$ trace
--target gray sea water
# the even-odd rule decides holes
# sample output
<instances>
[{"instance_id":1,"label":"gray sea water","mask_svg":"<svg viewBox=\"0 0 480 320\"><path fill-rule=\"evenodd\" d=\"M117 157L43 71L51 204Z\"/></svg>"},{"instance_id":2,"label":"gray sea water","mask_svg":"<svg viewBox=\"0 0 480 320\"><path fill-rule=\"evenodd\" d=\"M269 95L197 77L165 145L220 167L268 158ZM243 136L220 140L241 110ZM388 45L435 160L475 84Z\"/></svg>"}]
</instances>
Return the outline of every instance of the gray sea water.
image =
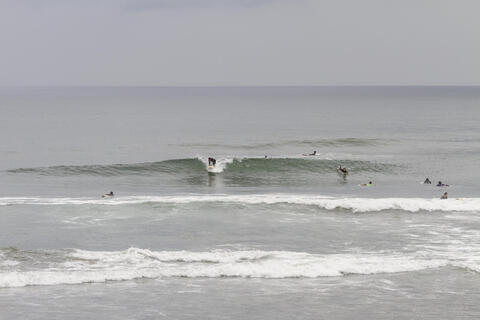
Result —
<instances>
[{"instance_id":1,"label":"gray sea water","mask_svg":"<svg viewBox=\"0 0 480 320\"><path fill-rule=\"evenodd\" d=\"M0 88L0 319L454 319L475 319L480 317L480 168L480 87L319 87L207 88L104 88ZM217 158L215 172L207 172L207 157ZM337 166L346 166L350 173L345 177L336 172ZM112 199L100 197L111 190L116 194ZM449 200L439 200L444 191L449 193ZM428 177L434 184L421 184ZM436 187L438 180L449 186ZM372 181L370 188L361 185Z\"/></svg>"}]
</instances>

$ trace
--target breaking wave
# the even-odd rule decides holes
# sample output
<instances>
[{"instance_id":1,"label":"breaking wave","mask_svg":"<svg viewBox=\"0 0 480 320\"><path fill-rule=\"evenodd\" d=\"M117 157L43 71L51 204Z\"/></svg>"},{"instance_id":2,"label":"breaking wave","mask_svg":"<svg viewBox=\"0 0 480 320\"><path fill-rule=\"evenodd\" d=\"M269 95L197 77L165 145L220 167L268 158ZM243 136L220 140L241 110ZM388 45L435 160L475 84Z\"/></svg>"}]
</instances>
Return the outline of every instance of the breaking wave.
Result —
<instances>
[{"instance_id":1,"label":"breaking wave","mask_svg":"<svg viewBox=\"0 0 480 320\"><path fill-rule=\"evenodd\" d=\"M331 254L326 255L283 251L216 251L200 252L178 251L153 251L145 249L133 248L122 251L87 251L74 249L43 252L23 252L15 248L0 249L0 287L19 287L33 285L75 284L138 279L143 278L164 278L168 277L207 278L239 277L248 278L301 278L334 277L349 275L407 272L443 267L453 263L447 259L426 258L421 256L385 253ZM23 254L28 255L29 259L22 259ZM10 261L2 265L1 261Z\"/></svg>"},{"instance_id":2,"label":"breaking wave","mask_svg":"<svg viewBox=\"0 0 480 320\"><path fill-rule=\"evenodd\" d=\"M218 195L186 195L164 196L141 196L117 197L110 199L86 198L49 198L27 197L0 197L0 206L15 205L103 205L110 206L121 205L154 204L161 203L179 205L200 203L225 204L256 205L273 205L287 204L303 206L314 206L327 210L344 210L356 213L377 212L388 210L396 210L410 212L425 211L429 212L438 211L448 212L452 211L463 212L480 212L480 198L468 198L441 200L437 198L433 199L423 198L342 198L313 195L289 194L274 194L228 195L216 194Z\"/></svg>"},{"instance_id":3,"label":"breaking wave","mask_svg":"<svg viewBox=\"0 0 480 320\"><path fill-rule=\"evenodd\" d=\"M282 158L238 158L232 157L228 158L217 159L217 165L213 172L218 173L222 172L234 174L248 174L252 175L290 172L295 173L303 172L320 173L335 173L336 168L340 165L347 167L353 173L365 172L370 173L380 172L387 173L394 172L398 165L356 160L342 160L322 159L318 157ZM160 174L187 175L204 174L207 169L207 158L200 156L196 158L168 160L164 161L132 164L86 165L68 165L33 168L22 168L7 170L12 174L32 174L48 176L74 176L78 175L101 176L156 175Z\"/></svg>"}]
</instances>

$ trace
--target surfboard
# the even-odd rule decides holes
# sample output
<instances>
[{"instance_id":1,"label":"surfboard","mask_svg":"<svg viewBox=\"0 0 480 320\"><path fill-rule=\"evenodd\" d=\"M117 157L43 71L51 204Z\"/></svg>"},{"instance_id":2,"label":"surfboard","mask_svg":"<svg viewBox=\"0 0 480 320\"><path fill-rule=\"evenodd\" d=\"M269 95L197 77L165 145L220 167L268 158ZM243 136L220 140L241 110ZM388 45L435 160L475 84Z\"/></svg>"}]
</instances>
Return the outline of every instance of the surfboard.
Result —
<instances>
[{"instance_id":1,"label":"surfboard","mask_svg":"<svg viewBox=\"0 0 480 320\"><path fill-rule=\"evenodd\" d=\"M210 165L207 167L207 171L211 173L215 172L213 171L215 168L215 166L211 165Z\"/></svg>"}]
</instances>

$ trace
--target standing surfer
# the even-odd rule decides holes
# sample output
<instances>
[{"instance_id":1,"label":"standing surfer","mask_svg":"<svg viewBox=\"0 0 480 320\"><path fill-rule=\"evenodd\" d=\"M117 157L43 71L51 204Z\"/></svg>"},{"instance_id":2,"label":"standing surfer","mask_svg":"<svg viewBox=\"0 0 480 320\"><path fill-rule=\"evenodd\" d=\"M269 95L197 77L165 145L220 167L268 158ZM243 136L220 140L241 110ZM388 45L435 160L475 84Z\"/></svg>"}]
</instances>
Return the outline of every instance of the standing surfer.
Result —
<instances>
[{"instance_id":1,"label":"standing surfer","mask_svg":"<svg viewBox=\"0 0 480 320\"><path fill-rule=\"evenodd\" d=\"M213 166L213 168L216 164L216 159L212 158L214 157L209 157L208 160L208 164L209 166Z\"/></svg>"}]
</instances>

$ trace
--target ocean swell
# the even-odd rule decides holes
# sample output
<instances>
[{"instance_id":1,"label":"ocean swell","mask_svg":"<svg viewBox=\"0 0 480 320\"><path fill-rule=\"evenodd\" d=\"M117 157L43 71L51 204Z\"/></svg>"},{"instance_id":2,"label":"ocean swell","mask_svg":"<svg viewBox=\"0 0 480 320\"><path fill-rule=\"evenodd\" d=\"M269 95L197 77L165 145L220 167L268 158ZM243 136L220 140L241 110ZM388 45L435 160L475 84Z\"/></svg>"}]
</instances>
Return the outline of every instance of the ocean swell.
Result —
<instances>
[{"instance_id":1,"label":"ocean swell","mask_svg":"<svg viewBox=\"0 0 480 320\"><path fill-rule=\"evenodd\" d=\"M310 139L288 140L273 142L265 142L245 144L234 144L212 143L184 143L180 146L190 147L213 148L231 149L252 150L261 150L292 146L303 146L311 148L330 147L342 147L346 146L353 147L357 146L361 147L382 144L386 144L390 141L380 139L370 138L326 138L324 139Z\"/></svg>"},{"instance_id":2,"label":"ocean swell","mask_svg":"<svg viewBox=\"0 0 480 320\"><path fill-rule=\"evenodd\" d=\"M250 175L281 173L298 173L302 172L315 173L336 173L336 168L340 165L347 167L351 173L392 173L399 167L395 165L369 161L324 159L320 157L283 157L277 158L226 157L217 159L217 164L213 172L218 173L222 172L235 174ZM177 159L154 162L130 164L84 165L68 165L32 168L20 168L8 170L9 174L33 174L43 176L75 176L79 175L94 176L127 176L138 175L149 176L163 174L169 174L181 176L188 175L204 175L207 170L207 157L199 156L191 159Z\"/></svg>"}]
</instances>

